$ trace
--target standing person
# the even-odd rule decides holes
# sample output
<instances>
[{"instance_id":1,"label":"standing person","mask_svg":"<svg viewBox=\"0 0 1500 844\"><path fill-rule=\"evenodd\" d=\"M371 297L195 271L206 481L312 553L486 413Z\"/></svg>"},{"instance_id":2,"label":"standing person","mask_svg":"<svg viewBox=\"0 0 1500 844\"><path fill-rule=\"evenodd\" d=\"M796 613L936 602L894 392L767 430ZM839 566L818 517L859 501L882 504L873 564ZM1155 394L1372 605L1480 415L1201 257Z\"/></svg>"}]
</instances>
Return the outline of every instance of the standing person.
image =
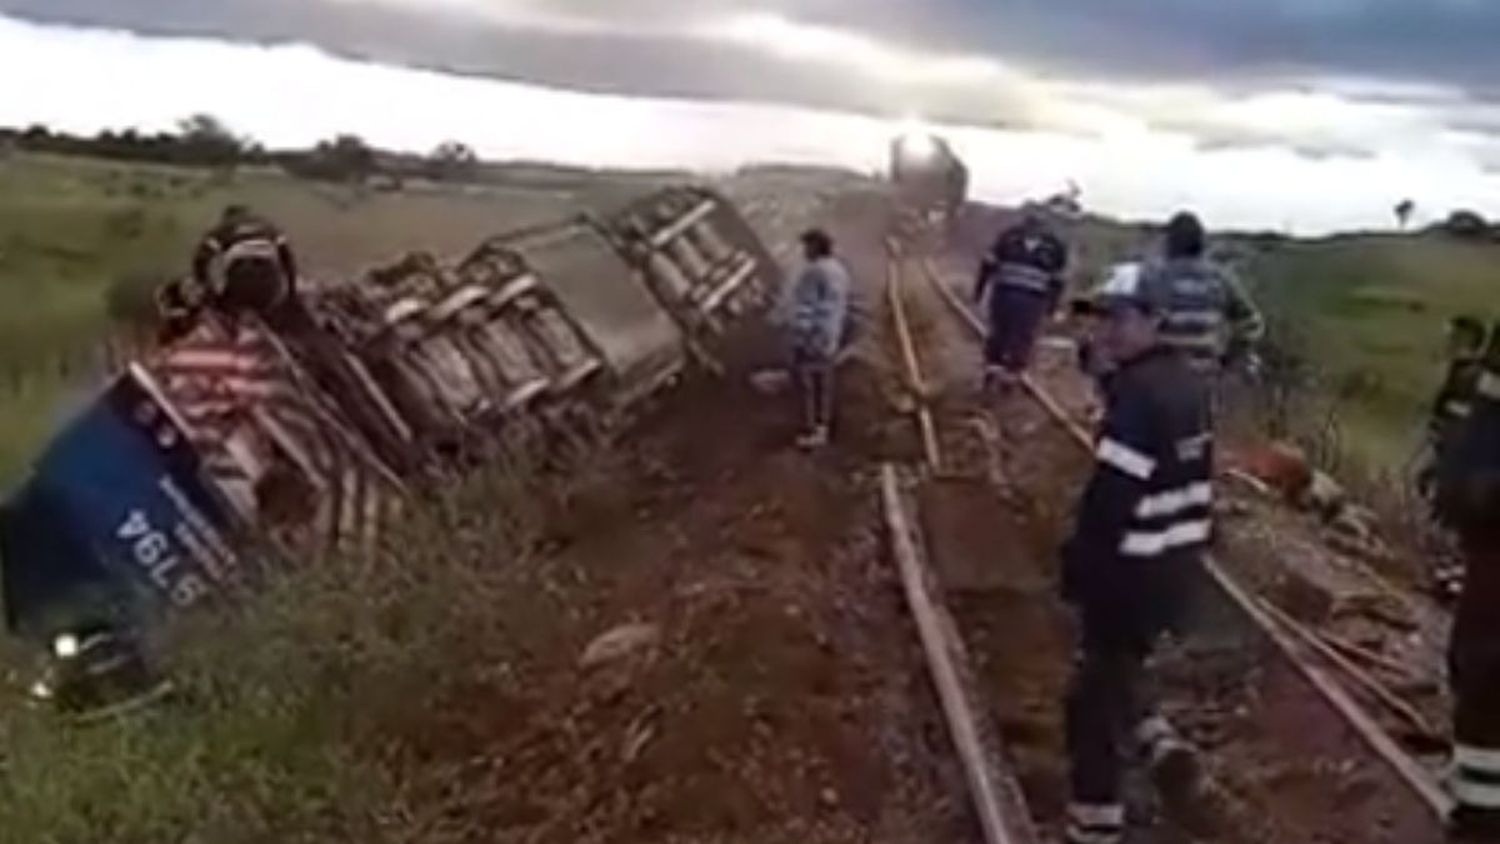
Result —
<instances>
[{"instance_id":1,"label":"standing person","mask_svg":"<svg viewBox=\"0 0 1500 844\"><path fill-rule=\"evenodd\" d=\"M1157 782L1172 781L1185 788L1184 777L1195 775L1191 755L1160 718L1142 719L1148 709L1141 693L1145 662L1159 638L1178 627L1186 610L1187 594L1212 534L1212 436L1209 386L1166 336L1170 302L1162 289L1145 285L1139 274L1117 274L1094 304L1105 321L1100 340L1115 367L1106 384L1106 409L1095 453L1095 468L1079 504L1073 535L1063 549L1062 587L1065 599L1076 607L1081 624L1081 648L1064 710L1072 799L1069 807L1067 841L1071 844L1114 844L1124 832L1121 746L1133 731L1148 752Z\"/></svg>"},{"instance_id":2,"label":"standing person","mask_svg":"<svg viewBox=\"0 0 1500 844\"><path fill-rule=\"evenodd\" d=\"M1418 474L1418 489L1430 501L1435 491L1436 479L1446 448L1472 412L1474 391L1482 368L1482 355L1486 340L1486 328L1476 319L1465 316L1450 320L1448 332L1448 370L1430 409L1426 445L1430 460Z\"/></svg>"},{"instance_id":3,"label":"standing person","mask_svg":"<svg viewBox=\"0 0 1500 844\"><path fill-rule=\"evenodd\" d=\"M206 234L195 252L192 267L193 279L215 304L229 310L245 309L266 313L294 296L298 271L296 261L287 239L280 230L242 205L231 205L225 209L218 224Z\"/></svg>"},{"instance_id":4,"label":"standing person","mask_svg":"<svg viewBox=\"0 0 1500 844\"><path fill-rule=\"evenodd\" d=\"M1024 374L1029 365L1043 321L1057 306L1062 293L1062 275L1068 264L1068 247L1051 230L1037 208L1027 206L1017 224L1003 230L981 262L976 281L973 299L980 304L989 293L988 312L989 331L985 347L987 384L1011 385Z\"/></svg>"},{"instance_id":5,"label":"standing person","mask_svg":"<svg viewBox=\"0 0 1500 844\"><path fill-rule=\"evenodd\" d=\"M1449 647L1449 677L1455 707L1451 787L1456 806L1451 819L1451 841L1500 841L1500 625L1494 609L1500 605L1500 337L1492 336L1474 386L1472 412L1452 435L1438 471L1437 505L1443 521L1452 526L1459 537L1465 560L1463 585L1456 609Z\"/></svg>"},{"instance_id":6,"label":"standing person","mask_svg":"<svg viewBox=\"0 0 1500 844\"><path fill-rule=\"evenodd\" d=\"M792 365L802 403L804 430L797 440L802 448L818 448L828 443L834 411L835 389L834 371L845 333L851 285L849 272L841 260L835 257L833 239L821 229L812 229L800 236L806 264L790 284L784 306L789 322Z\"/></svg>"},{"instance_id":7,"label":"standing person","mask_svg":"<svg viewBox=\"0 0 1500 844\"><path fill-rule=\"evenodd\" d=\"M1162 259L1144 267L1144 285L1162 288L1167 307L1160 333L1163 342L1184 352L1190 364L1199 372L1217 375L1226 363L1253 359L1254 348L1264 336L1264 322L1260 314L1231 273L1206 257L1206 232L1200 220L1192 213L1180 212L1167 223Z\"/></svg>"}]
</instances>

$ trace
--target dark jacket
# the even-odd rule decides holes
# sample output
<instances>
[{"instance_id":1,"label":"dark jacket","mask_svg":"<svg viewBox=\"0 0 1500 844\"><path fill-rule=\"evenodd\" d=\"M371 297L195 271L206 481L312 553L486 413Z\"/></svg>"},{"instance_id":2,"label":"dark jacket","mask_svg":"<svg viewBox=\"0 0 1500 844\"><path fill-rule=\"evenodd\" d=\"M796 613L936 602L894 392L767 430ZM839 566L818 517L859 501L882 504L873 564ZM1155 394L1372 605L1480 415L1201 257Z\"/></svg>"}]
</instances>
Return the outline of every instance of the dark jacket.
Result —
<instances>
[{"instance_id":1,"label":"dark jacket","mask_svg":"<svg viewBox=\"0 0 1500 844\"><path fill-rule=\"evenodd\" d=\"M1477 545L1500 541L1500 355L1492 355L1477 375L1472 393L1472 409L1466 419L1452 431L1440 457L1438 472L1437 506L1443 521L1456 529L1467 544Z\"/></svg>"},{"instance_id":2,"label":"dark jacket","mask_svg":"<svg viewBox=\"0 0 1500 844\"><path fill-rule=\"evenodd\" d=\"M274 256L288 286L295 286L298 274L296 262L288 241L282 232L273 225L263 220L252 218L235 223L222 223L210 231L199 244L193 259L193 278L205 289L218 291L222 286L224 265L214 266L219 262L227 263L233 260L238 250L261 251Z\"/></svg>"},{"instance_id":3,"label":"dark jacket","mask_svg":"<svg viewBox=\"0 0 1500 844\"><path fill-rule=\"evenodd\" d=\"M1163 345L1116 369L1108 383L1105 420L1095 450L1095 469L1079 504L1074 532L1063 551L1063 586L1065 596L1084 611L1139 630L1151 631L1174 626L1181 612L1186 586L1211 539L1213 442L1209 393L1206 383L1177 352Z\"/></svg>"},{"instance_id":4,"label":"dark jacket","mask_svg":"<svg viewBox=\"0 0 1500 844\"><path fill-rule=\"evenodd\" d=\"M1483 365L1477 355L1455 359L1451 362L1445 379L1432 405L1429 420L1429 434L1438 452L1449 442L1453 433L1459 430L1471 414L1473 409L1474 393Z\"/></svg>"},{"instance_id":5,"label":"dark jacket","mask_svg":"<svg viewBox=\"0 0 1500 844\"><path fill-rule=\"evenodd\" d=\"M1003 230L982 261L976 281L974 296L976 301L981 300L990 285L1012 287L1047 296L1055 309L1062 292L1062 275L1068 264L1068 249L1065 243L1040 222L1027 220Z\"/></svg>"}]
</instances>

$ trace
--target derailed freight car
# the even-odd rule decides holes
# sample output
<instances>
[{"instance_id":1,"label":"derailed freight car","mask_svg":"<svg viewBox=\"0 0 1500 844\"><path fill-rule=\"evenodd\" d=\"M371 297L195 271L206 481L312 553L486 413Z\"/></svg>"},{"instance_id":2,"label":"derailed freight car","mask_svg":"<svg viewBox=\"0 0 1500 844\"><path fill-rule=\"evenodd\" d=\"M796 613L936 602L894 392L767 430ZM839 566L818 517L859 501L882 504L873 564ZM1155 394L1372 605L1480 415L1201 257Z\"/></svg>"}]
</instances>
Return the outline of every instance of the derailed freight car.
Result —
<instances>
[{"instance_id":1,"label":"derailed freight car","mask_svg":"<svg viewBox=\"0 0 1500 844\"><path fill-rule=\"evenodd\" d=\"M113 666L137 667L118 658L117 638L155 618L161 609L213 601L251 586L262 566L372 548L419 488L519 452L529 455L618 428L638 405L695 363L712 369L734 330L771 303L781 285L780 268L732 204L708 189L674 188L654 193L607 217L590 215L492 237L455 263L417 254L347 283L300 287L298 298L264 313L202 311L187 333L129 363L79 416L59 433L19 490L0 508L0 557L4 563L6 614L11 630L52 644L62 667L99 652ZM95 703L100 694L72 692L69 700Z\"/></svg>"}]
</instances>

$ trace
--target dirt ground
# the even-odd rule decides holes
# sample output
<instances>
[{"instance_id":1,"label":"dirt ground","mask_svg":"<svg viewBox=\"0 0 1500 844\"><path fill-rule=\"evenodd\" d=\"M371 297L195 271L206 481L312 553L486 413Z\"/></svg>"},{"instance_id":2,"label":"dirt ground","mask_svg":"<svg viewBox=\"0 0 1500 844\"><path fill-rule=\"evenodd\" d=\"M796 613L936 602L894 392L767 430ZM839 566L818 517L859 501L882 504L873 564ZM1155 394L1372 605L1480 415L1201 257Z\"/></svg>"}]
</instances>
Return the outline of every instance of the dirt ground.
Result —
<instances>
[{"instance_id":1,"label":"dirt ground","mask_svg":"<svg viewBox=\"0 0 1500 844\"><path fill-rule=\"evenodd\" d=\"M493 685L468 691L491 699L493 717L424 725L413 741L423 757L454 760L464 790L487 795L473 840L556 842L958 842L974 840L975 831L885 541L876 474L880 459L910 451L910 437L890 407L877 349L864 350L841 372L841 413L834 447L811 456L793 448L797 408L792 395L765 396L747 385L747 369L768 353L763 347L746 354L729 379L685 384L609 457L601 478L559 515L543 565L568 574L557 586L570 615L531 633L514 663ZM877 248L882 206L859 200L833 210L834 228L863 284L882 278ZM617 630L619 654L599 657L597 638Z\"/></svg>"}]
</instances>

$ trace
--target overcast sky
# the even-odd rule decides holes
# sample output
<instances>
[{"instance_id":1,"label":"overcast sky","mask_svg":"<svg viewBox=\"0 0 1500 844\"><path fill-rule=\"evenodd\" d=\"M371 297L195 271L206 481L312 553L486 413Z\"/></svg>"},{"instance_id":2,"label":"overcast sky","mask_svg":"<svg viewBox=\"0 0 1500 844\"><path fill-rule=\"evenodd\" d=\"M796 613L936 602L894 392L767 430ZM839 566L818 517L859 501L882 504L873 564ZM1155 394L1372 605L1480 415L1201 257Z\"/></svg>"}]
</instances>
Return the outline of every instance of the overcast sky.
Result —
<instances>
[{"instance_id":1,"label":"overcast sky","mask_svg":"<svg viewBox=\"0 0 1500 844\"><path fill-rule=\"evenodd\" d=\"M1408 194L1433 216L1462 204L1500 215L1500 3L1484 0L550 0L0 0L0 124L44 121L79 130L128 125L157 128L190 111L206 110L268 143L305 143L336 131L354 130L381 144L424 150L448 136L466 140L490 155L537 157L587 164L726 168L751 160L780 159L876 168L893 127L919 120L947 131L975 167L976 188L989 199L1014 200L1080 182L1086 202L1108 213L1153 217L1190 203L1225 225L1317 230L1389 224L1393 202Z\"/></svg>"}]
</instances>

